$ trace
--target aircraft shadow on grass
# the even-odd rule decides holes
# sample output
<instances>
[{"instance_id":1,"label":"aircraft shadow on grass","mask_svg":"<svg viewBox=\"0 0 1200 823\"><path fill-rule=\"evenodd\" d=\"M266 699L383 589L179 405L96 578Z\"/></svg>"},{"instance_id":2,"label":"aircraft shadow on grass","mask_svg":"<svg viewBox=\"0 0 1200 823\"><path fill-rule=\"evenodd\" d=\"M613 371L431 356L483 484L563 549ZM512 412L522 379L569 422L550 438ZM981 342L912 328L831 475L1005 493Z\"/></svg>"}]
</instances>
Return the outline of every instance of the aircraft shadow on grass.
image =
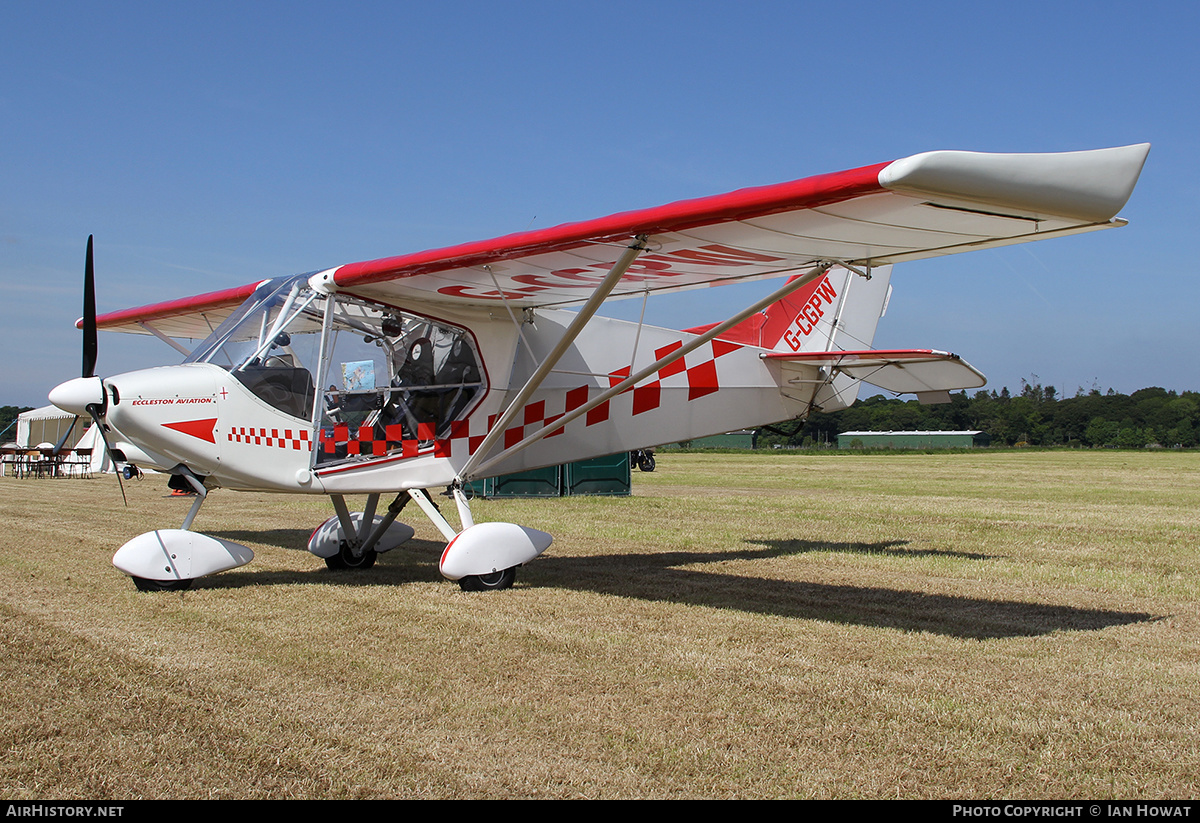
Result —
<instances>
[{"instance_id":1,"label":"aircraft shadow on grass","mask_svg":"<svg viewBox=\"0 0 1200 823\"><path fill-rule=\"evenodd\" d=\"M836 543L792 540L746 542L754 547L716 552L670 552L563 557L546 554L520 571L517 586L553 587L647 600L682 603L730 610L979 639L1042 635L1060 631L1086 631L1155 620L1151 614L1019 601L995 600L959 595L933 594L918 591L745 576L707 569L685 568L787 557L815 551L915 557L932 555L970 560L988 560L987 555L966 552L905 549L906 540L871 543ZM210 589L267 584L387 585L443 581L435 565L444 545L434 541L415 539L380 557L373 570L358 572L315 568L311 571L233 571L203 579L199 584ZM309 534L307 530L281 529L262 532L230 531L213 534L233 541L265 543L303 552Z\"/></svg>"}]
</instances>

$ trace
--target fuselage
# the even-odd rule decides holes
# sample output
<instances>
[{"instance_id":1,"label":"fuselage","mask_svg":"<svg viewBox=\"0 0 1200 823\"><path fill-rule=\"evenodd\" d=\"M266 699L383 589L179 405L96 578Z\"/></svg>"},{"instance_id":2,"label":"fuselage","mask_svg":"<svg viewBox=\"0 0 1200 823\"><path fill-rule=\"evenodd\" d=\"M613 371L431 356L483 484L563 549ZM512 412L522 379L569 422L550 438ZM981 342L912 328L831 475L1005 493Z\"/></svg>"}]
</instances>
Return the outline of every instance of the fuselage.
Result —
<instances>
[{"instance_id":1,"label":"fuselage","mask_svg":"<svg viewBox=\"0 0 1200 823\"><path fill-rule=\"evenodd\" d=\"M779 368L758 347L713 339L606 400L596 402L626 377L657 362L696 337L688 333L595 317L484 455L478 454L507 404L570 325L572 312L548 309L528 316L520 328L489 310L441 312L434 306L417 311L313 292L302 277L264 283L241 312L223 323L184 363L64 384L54 394L78 406L101 403L111 446L126 463L174 474L185 468L211 486L302 493L339 494L435 487L469 479L467 468L488 476L584 459L781 420L806 412L817 385L782 389Z\"/></svg>"}]
</instances>

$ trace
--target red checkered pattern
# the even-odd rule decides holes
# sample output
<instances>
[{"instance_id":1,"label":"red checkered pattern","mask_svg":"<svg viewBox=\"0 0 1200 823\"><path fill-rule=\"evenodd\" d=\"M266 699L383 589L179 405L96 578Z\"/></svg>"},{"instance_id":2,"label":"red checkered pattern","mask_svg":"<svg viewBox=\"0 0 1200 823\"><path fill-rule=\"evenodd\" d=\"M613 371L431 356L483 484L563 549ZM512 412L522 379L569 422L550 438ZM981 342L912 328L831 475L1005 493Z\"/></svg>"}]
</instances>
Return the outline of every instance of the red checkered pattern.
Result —
<instances>
[{"instance_id":1,"label":"red checkered pattern","mask_svg":"<svg viewBox=\"0 0 1200 823\"><path fill-rule=\"evenodd\" d=\"M318 447L326 454L334 454L343 445L347 455L376 457L396 453L405 458L426 454L448 458L457 450L466 449L465 455L475 454L496 420L496 415L490 415L483 426L472 418L456 422L447 437L438 439L432 423L419 424L416 439L404 439L401 425L390 425L379 429L370 426L352 427L344 424L320 430ZM659 370L653 381L627 389L623 393L632 392L632 412L635 416L657 409L661 404L663 380L681 374L686 376L689 402L714 393L719 389L716 359L743 347L714 338L709 344ZM503 448L511 448L528 436L588 403L593 387L586 385L565 391L562 413L549 413L545 399L527 404L517 422L504 431ZM233 428L229 436L230 441L296 449L309 448L308 431L244 428ZM609 400L586 412L585 425L590 426L608 421L610 413ZM630 367L625 367L607 375L610 389L630 376ZM682 341L655 350L655 361L682 347ZM560 429L546 436L551 438L562 434L564 430Z\"/></svg>"},{"instance_id":2,"label":"red checkered pattern","mask_svg":"<svg viewBox=\"0 0 1200 823\"><path fill-rule=\"evenodd\" d=\"M232 427L228 435L228 440L232 442L252 444L280 448L307 451L311 449L309 430L244 427Z\"/></svg>"},{"instance_id":3,"label":"red checkered pattern","mask_svg":"<svg viewBox=\"0 0 1200 823\"><path fill-rule=\"evenodd\" d=\"M662 397L662 380L683 373L687 381L689 401L709 395L719 390L716 359L743 347L739 345L714 338L710 343L660 369L653 381L626 389L624 393L632 391L632 414L637 415L659 408ZM545 401L539 401L526 407L522 424L506 429L504 437L505 447L511 447L542 426L553 424L556 420L586 404L591 390L589 386L581 386L566 392L563 414L546 415ZM610 415L609 400L586 412L585 425L590 426L608 421ZM610 389L630 377L631 367L624 367L607 375ZM684 342L680 341L655 350L655 360L659 360L682 347ZM561 429L546 436L553 437L563 433Z\"/></svg>"},{"instance_id":4,"label":"red checkered pattern","mask_svg":"<svg viewBox=\"0 0 1200 823\"><path fill-rule=\"evenodd\" d=\"M710 343L707 351L702 347L659 370L655 381L640 385L634 389L633 414L637 415L658 408L660 403L662 380L681 373L685 374L689 390L688 397L690 401L715 393L719 388L716 365L716 359L737 350L743 346L714 338ZM683 342L676 342L655 350L655 361L682 347ZM693 365L687 365L690 358ZM704 359L697 360L698 355Z\"/></svg>"},{"instance_id":5,"label":"red checkered pattern","mask_svg":"<svg viewBox=\"0 0 1200 823\"><path fill-rule=\"evenodd\" d=\"M417 439L405 438L402 426L397 424L378 428L367 426L352 427L347 425L338 425L330 429L323 429L319 434L319 447L325 454L335 454L340 446L344 446L346 455L381 456L398 453L403 458L415 457L421 454L432 454L438 457L450 457L456 444L464 444L469 455L478 449L486 436L486 431L495 423L496 415L490 415L484 432L472 434L470 430L471 420L461 420L453 424L446 438L437 438L434 423L418 423ZM384 437L376 438L381 432Z\"/></svg>"},{"instance_id":6,"label":"red checkered pattern","mask_svg":"<svg viewBox=\"0 0 1200 823\"><path fill-rule=\"evenodd\" d=\"M383 438L376 439L376 429L371 426L361 426L353 427L343 424L336 425L331 430L321 429L318 439L322 450L328 454L334 454L339 445L344 446L346 455L383 456L393 449L399 449L403 457L415 456L420 452L420 442L430 443L436 439L433 423L423 423L418 425L418 439L405 439L403 433L403 427L397 424L385 426L382 430Z\"/></svg>"}]
</instances>

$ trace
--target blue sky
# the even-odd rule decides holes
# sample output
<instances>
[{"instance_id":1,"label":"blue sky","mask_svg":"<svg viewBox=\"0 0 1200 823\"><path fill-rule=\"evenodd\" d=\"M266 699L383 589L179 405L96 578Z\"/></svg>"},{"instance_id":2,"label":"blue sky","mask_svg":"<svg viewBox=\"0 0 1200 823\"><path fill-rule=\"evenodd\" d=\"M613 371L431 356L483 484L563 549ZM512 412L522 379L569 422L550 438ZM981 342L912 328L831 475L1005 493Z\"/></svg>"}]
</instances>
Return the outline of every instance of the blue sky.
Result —
<instances>
[{"instance_id":1,"label":"blue sky","mask_svg":"<svg viewBox=\"0 0 1200 823\"><path fill-rule=\"evenodd\" d=\"M627 2L599 3L58 3L6 2L0 43L0 280L8 297L0 312L0 404L43 405L49 388L80 373L81 280L86 237L95 234L99 310L104 312L344 263L435 247L895 159L925 150L1060 151L1149 142L1155 145L1119 230L897 266L893 301L874 342L877 347L932 347L957 351L987 375L992 389L1033 378L1068 395L1080 388L1200 390L1200 287L1188 249L1196 225L1200 7L1190 3L969 3ZM762 291L762 284L686 293L653 308L653 322L680 327L718 320ZM164 343L147 337L101 333L98 372L103 375L179 360Z\"/></svg>"}]
</instances>

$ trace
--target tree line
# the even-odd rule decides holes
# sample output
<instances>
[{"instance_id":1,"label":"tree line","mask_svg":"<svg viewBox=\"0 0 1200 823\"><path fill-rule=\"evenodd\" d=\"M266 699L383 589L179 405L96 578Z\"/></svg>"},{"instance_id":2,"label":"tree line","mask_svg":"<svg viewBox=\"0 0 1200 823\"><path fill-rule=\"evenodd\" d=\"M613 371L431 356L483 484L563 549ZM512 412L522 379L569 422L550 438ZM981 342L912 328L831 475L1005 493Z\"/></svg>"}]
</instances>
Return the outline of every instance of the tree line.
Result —
<instances>
[{"instance_id":1,"label":"tree line","mask_svg":"<svg viewBox=\"0 0 1200 823\"><path fill-rule=\"evenodd\" d=\"M19 415L24 412L32 410L33 407L19 406L7 406L0 406L0 441L5 442L10 442L15 441L16 433L16 428L15 423Z\"/></svg>"},{"instance_id":2,"label":"tree line","mask_svg":"<svg viewBox=\"0 0 1200 823\"><path fill-rule=\"evenodd\" d=\"M1023 380L1020 392L980 390L969 396L966 392L952 394L951 403L932 405L878 395L862 400L842 412L812 414L803 424L793 422L759 430L758 447L777 445L810 446L826 443L835 444L837 434L848 431L977 430L989 433L993 445L1112 447L1134 448L1158 445L1165 447L1195 447L1200 444L1200 393L1189 391L1179 393L1154 386L1125 395L1111 390L1078 390L1073 397L1060 397L1055 387Z\"/></svg>"}]
</instances>

